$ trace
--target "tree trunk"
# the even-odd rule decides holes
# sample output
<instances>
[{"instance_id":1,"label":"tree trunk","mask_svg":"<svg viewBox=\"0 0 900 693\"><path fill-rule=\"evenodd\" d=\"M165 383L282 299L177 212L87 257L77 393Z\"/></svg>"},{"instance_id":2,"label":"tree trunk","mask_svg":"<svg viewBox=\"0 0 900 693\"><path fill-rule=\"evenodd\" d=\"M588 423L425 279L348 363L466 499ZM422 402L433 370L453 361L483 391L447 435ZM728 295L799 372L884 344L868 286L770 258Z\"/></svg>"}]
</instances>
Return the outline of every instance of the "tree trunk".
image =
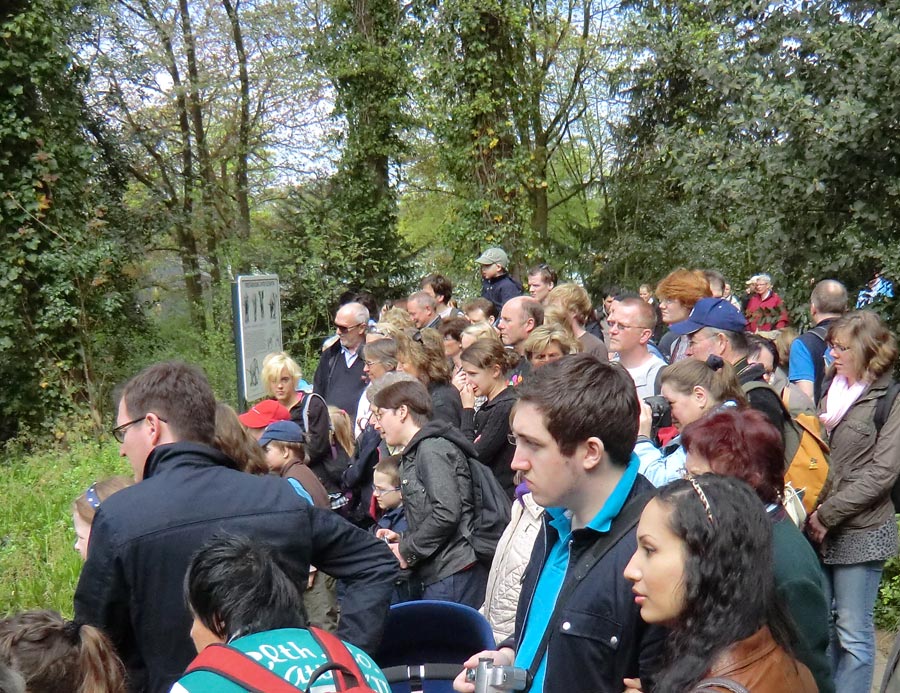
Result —
<instances>
[{"instance_id":1,"label":"tree trunk","mask_svg":"<svg viewBox=\"0 0 900 693\"><path fill-rule=\"evenodd\" d=\"M238 61L240 88L240 113L238 133L238 141L236 150L235 193L238 209L237 231L239 239L245 241L249 239L250 229L248 162L250 151L250 91L246 52L238 16L238 7L229 0L223 0L223 5L231 23L234 44Z\"/></svg>"}]
</instances>

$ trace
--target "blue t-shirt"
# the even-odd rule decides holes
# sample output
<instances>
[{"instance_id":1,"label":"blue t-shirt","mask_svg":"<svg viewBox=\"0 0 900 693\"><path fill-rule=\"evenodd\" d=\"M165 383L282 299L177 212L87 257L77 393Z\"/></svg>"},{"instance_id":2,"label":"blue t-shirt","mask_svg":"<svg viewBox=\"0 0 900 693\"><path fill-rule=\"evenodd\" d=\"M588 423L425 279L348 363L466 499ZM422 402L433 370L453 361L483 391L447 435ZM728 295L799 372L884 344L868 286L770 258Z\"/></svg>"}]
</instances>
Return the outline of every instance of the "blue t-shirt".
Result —
<instances>
[{"instance_id":1,"label":"blue t-shirt","mask_svg":"<svg viewBox=\"0 0 900 693\"><path fill-rule=\"evenodd\" d=\"M522 637L519 642L515 662L516 667L528 668L533 660L555 607L569 564L569 542L571 538L571 512L562 508L546 508L547 515L552 518L549 523L558 532L558 538L552 547L538 580L530 606ZM586 526L598 532L608 532L612 522L622 509L637 477L639 460L633 453L623 475L601 509ZM535 674L533 685L529 690L533 693L540 693L543 689L547 660L546 650Z\"/></svg>"}]
</instances>

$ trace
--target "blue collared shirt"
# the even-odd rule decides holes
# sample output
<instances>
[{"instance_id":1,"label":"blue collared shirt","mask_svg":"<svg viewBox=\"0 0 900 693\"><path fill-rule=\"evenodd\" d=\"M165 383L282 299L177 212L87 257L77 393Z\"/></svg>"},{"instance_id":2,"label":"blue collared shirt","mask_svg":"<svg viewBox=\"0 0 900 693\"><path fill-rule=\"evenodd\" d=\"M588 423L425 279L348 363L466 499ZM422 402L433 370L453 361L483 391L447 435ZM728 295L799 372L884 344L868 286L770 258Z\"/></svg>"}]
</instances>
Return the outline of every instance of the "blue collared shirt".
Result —
<instances>
[{"instance_id":1,"label":"blue collared shirt","mask_svg":"<svg viewBox=\"0 0 900 693\"><path fill-rule=\"evenodd\" d=\"M537 583L522 636L519 642L515 662L517 667L528 668L531 664L551 617L568 568L570 556L571 522L571 511L561 508L546 508L550 519L549 524L558 532L558 537L551 549ZM604 504L587 526L598 532L608 532L612 522L622 509L637 477L639 465L639 458L633 452L623 475ZM540 693L543 689L547 660L546 650L534 677L534 682L529 691Z\"/></svg>"}]
</instances>

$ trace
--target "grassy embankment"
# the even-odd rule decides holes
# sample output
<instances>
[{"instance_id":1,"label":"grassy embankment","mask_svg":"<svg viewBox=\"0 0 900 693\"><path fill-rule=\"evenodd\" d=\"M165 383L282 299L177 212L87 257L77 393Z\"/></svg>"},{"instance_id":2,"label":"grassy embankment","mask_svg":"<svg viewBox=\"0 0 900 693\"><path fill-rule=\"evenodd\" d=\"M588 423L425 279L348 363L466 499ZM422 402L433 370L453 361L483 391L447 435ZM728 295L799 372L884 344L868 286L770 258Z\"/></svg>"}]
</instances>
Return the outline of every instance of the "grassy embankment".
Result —
<instances>
[{"instance_id":1,"label":"grassy embankment","mask_svg":"<svg viewBox=\"0 0 900 693\"><path fill-rule=\"evenodd\" d=\"M126 461L118 456L118 447L113 440L100 444L89 442L74 443L65 451L56 450L34 454L21 454L13 448L4 452L0 465L0 584L0 615L27 609L52 608L71 618L73 596L82 561L73 547L75 539L70 509L73 500L96 480L117 474L129 474L130 470Z\"/></svg>"}]
</instances>

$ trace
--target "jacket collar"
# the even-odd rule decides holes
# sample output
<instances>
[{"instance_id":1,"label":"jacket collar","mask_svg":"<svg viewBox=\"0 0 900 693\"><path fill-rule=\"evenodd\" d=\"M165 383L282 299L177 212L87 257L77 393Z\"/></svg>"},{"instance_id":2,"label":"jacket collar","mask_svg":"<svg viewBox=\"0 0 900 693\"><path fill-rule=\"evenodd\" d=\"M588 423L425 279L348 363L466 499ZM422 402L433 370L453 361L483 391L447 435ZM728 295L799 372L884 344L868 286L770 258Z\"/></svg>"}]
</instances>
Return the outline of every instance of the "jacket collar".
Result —
<instances>
[{"instance_id":1,"label":"jacket collar","mask_svg":"<svg viewBox=\"0 0 900 693\"><path fill-rule=\"evenodd\" d=\"M715 677L726 676L746 667L771 654L778 646L767 626L763 626L751 636L730 645L715 657L714 662L708 675Z\"/></svg>"},{"instance_id":2,"label":"jacket collar","mask_svg":"<svg viewBox=\"0 0 900 693\"><path fill-rule=\"evenodd\" d=\"M153 449L145 462L143 479L146 479L172 467L185 465L196 466L220 466L238 470L238 464L229 457L217 449L200 443L190 442L176 442L157 446Z\"/></svg>"}]
</instances>

